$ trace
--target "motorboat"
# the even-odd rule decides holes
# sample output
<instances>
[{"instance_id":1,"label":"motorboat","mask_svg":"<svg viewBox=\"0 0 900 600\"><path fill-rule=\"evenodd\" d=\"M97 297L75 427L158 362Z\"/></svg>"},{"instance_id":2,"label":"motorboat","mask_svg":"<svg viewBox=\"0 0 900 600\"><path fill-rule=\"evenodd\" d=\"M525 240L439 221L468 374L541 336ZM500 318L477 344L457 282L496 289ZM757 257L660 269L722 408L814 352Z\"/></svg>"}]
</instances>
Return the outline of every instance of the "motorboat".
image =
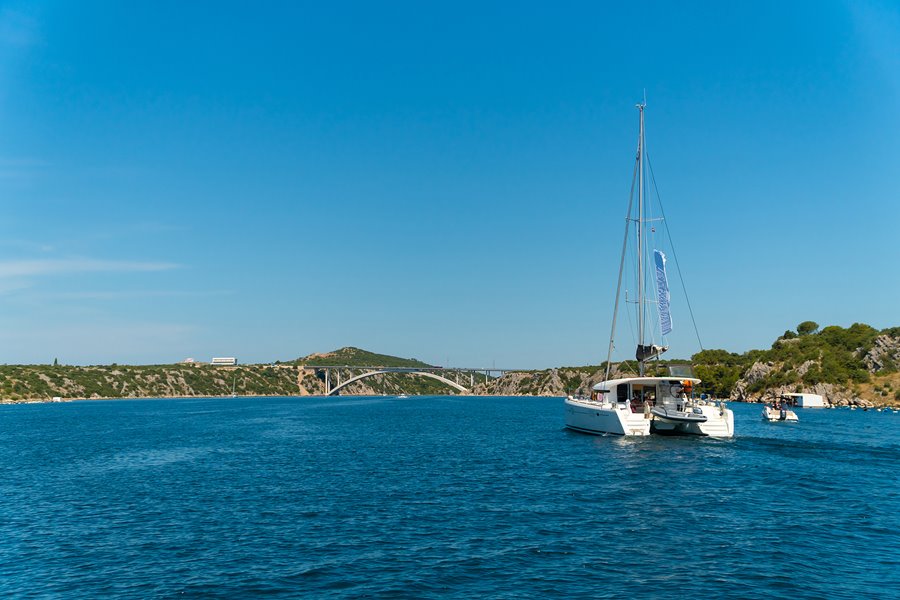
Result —
<instances>
[{"instance_id":1,"label":"motorboat","mask_svg":"<svg viewBox=\"0 0 900 600\"><path fill-rule=\"evenodd\" d=\"M799 418L794 411L784 404L780 404L772 406L768 405L764 406L762 413L762 418L770 422L775 422L779 421L788 422L799 422Z\"/></svg>"},{"instance_id":2,"label":"motorboat","mask_svg":"<svg viewBox=\"0 0 900 600\"><path fill-rule=\"evenodd\" d=\"M610 434L632 436L643 436L653 434L731 437L735 434L733 413L724 403L694 397L693 391L702 381L691 376L685 377L670 370L670 376L647 375L647 364L668 350L664 339L672 330L672 320L669 308L670 297L666 272L667 254L656 248L654 238L661 218L654 218L645 208L645 179L646 146L644 135L644 110L647 103L637 104L640 114L640 129L632 192L626 216L625 230L604 380L592 387L590 396L568 396L565 401L566 427L575 431L599 435ZM615 344L616 326L626 256L635 257L637 280L634 284L638 291L636 302L626 298L626 302L635 305L638 329L636 353L637 373L632 377L612 377L612 355ZM628 240L636 240L636 247L629 253ZM649 312L655 312L658 320L649 319ZM637 203L634 202L634 188L637 187Z\"/></svg>"}]
</instances>

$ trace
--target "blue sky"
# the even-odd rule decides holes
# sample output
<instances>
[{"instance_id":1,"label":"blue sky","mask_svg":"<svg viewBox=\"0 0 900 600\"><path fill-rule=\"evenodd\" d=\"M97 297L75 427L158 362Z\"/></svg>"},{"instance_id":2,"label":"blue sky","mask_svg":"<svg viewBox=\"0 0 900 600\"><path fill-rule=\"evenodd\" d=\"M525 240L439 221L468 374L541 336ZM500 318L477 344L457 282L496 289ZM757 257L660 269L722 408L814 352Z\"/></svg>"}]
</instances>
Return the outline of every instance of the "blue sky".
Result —
<instances>
[{"instance_id":1,"label":"blue sky","mask_svg":"<svg viewBox=\"0 0 900 600\"><path fill-rule=\"evenodd\" d=\"M775 337L805 319L846 326L861 320L879 328L900 325L897 226L900 215L900 7L892 1L855 2L442 3L10 2L0 3L0 362L157 363L224 355L246 362L282 360L348 345L455 366L540 367L599 363L605 356L637 130L636 103L647 89L647 144L704 346L739 351L769 346ZM672 356L688 356L699 349L677 286L673 291ZM617 357L631 355L631 341L620 341Z\"/></svg>"}]
</instances>

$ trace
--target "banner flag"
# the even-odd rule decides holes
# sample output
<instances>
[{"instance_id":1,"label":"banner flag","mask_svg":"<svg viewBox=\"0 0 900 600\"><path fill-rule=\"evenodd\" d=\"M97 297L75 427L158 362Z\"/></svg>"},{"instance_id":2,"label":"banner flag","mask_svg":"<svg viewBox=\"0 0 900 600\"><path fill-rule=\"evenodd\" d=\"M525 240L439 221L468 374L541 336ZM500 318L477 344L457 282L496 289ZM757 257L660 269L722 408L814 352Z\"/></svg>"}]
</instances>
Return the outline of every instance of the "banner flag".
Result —
<instances>
[{"instance_id":1,"label":"banner flag","mask_svg":"<svg viewBox=\"0 0 900 600\"><path fill-rule=\"evenodd\" d=\"M665 266L667 260L665 254L658 250L654 250L654 257L656 268L656 274L658 297L658 310L662 335L668 335L672 330L672 321L670 311L670 295Z\"/></svg>"}]
</instances>

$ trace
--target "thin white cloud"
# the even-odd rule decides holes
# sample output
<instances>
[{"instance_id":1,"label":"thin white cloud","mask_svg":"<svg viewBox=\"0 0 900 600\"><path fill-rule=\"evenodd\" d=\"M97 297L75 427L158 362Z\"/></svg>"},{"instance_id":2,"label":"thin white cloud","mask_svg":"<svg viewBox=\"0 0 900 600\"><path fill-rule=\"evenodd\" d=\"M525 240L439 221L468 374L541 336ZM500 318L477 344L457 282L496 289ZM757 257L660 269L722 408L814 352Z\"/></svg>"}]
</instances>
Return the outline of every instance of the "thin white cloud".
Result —
<instances>
[{"instance_id":1,"label":"thin white cloud","mask_svg":"<svg viewBox=\"0 0 900 600\"><path fill-rule=\"evenodd\" d=\"M0 247L5 248L13 248L22 251L25 253L45 253L54 251L55 247L47 243L39 243L26 240L4 239L0 239Z\"/></svg>"},{"instance_id":2,"label":"thin white cloud","mask_svg":"<svg viewBox=\"0 0 900 600\"><path fill-rule=\"evenodd\" d=\"M30 288L31 286L30 282L14 279L8 279L4 280L0 280L0 296L22 291Z\"/></svg>"},{"instance_id":3,"label":"thin white cloud","mask_svg":"<svg viewBox=\"0 0 900 600\"><path fill-rule=\"evenodd\" d=\"M122 261L78 258L70 259L33 259L0 261L0 278L32 277L46 275L64 275L91 272L148 272L169 270L179 268L178 264L162 262Z\"/></svg>"},{"instance_id":4,"label":"thin white cloud","mask_svg":"<svg viewBox=\"0 0 900 600\"><path fill-rule=\"evenodd\" d=\"M94 300L120 300L138 298L164 298L221 296L232 295L235 291L227 290L193 291L185 290L115 290L113 291L94 291L64 292L52 295L53 298L81 300L79 299Z\"/></svg>"}]
</instances>

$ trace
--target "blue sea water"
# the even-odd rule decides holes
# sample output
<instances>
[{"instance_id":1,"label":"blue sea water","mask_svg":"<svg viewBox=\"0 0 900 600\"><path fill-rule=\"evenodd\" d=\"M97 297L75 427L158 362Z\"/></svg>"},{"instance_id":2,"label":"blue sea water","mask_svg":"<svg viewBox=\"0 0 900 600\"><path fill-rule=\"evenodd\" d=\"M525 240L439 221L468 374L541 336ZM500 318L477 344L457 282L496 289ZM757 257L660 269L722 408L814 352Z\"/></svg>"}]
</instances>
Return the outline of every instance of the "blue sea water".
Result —
<instances>
[{"instance_id":1,"label":"blue sea water","mask_svg":"<svg viewBox=\"0 0 900 600\"><path fill-rule=\"evenodd\" d=\"M800 424L762 423L757 405L734 405L737 435L734 439L596 437L565 431L562 399L479 397L338 398L199 399L112 401L0 406L0 596L26 598L242 598L265 597L394 598L898 598L900 593L900 414L838 410L802 410Z\"/></svg>"}]
</instances>

